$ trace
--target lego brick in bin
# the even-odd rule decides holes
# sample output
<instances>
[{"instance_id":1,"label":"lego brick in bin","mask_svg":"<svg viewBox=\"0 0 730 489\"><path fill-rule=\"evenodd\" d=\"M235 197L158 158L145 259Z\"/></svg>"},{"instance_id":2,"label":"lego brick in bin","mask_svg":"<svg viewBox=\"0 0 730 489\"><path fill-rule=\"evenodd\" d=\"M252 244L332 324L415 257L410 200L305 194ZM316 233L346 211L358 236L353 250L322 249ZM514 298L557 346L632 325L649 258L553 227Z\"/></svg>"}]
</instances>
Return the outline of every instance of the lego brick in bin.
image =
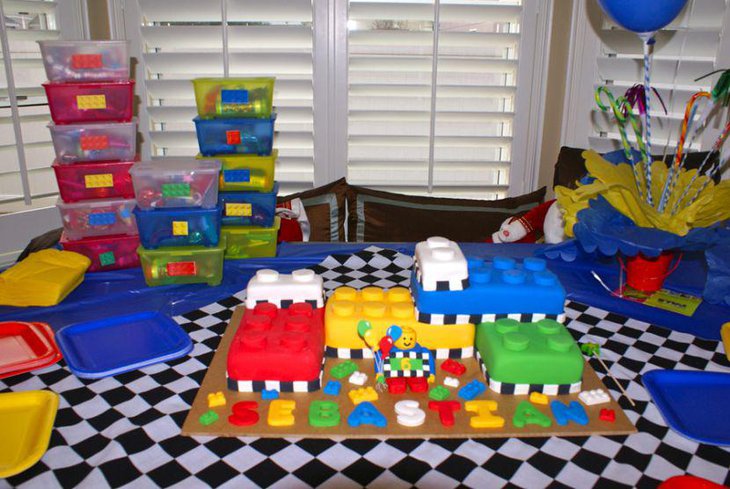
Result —
<instances>
[{"instance_id":1,"label":"lego brick in bin","mask_svg":"<svg viewBox=\"0 0 730 489\"><path fill-rule=\"evenodd\" d=\"M72 41L62 40L43 40L38 42L48 80L52 82L109 81L119 81L129 79L130 71L129 41L115 40Z\"/></svg>"},{"instance_id":2,"label":"lego brick in bin","mask_svg":"<svg viewBox=\"0 0 730 489\"><path fill-rule=\"evenodd\" d=\"M70 240L78 240L86 237L118 234L137 235L137 228L133 211L135 204L134 199L114 199L90 200L73 203L66 203L58 199L57 206L61 215L62 223L67 236Z\"/></svg>"},{"instance_id":3,"label":"lego brick in bin","mask_svg":"<svg viewBox=\"0 0 730 489\"><path fill-rule=\"evenodd\" d=\"M130 171L134 186L137 203L141 209L148 209L178 207L194 207L213 208L217 206L219 174L221 163L213 159L206 159L184 158L180 157L141 162Z\"/></svg>"},{"instance_id":4,"label":"lego brick in bin","mask_svg":"<svg viewBox=\"0 0 730 489\"><path fill-rule=\"evenodd\" d=\"M91 237L75 240L69 240L65 233L61 235L60 244L63 249L81 254L89 258L92 262L87 272L115 270L136 267L140 266L139 257L136 251L140 243L139 237L135 235L118 235Z\"/></svg>"},{"instance_id":5,"label":"lego brick in bin","mask_svg":"<svg viewBox=\"0 0 730 489\"><path fill-rule=\"evenodd\" d=\"M274 224L274 220L276 209L276 198L278 190L278 182L271 192L219 192L219 205L223 211L222 224L225 226L251 226L270 227Z\"/></svg>"},{"instance_id":6,"label":"lego brick in bin","mask_svg":"<svg viewBox=\"0 0 730 489\"><path fill-rule=\"evenodd\" d=\"M519 313L562 314L564 310L565 292L557 277L546 268L546 262L538 258L526 258L521 262L505 257L495 257L490 261L468 258L469 286L463 290L453 290L425 291L414 275L411 280L411 288L418 314L459 315L504 314ZM421 317L422 322L428 322Z\"/></svg>"},{"instance_id":7,"label":"lego brick in bin","mask_svg":"<svg viewBox=\"0 0 730 489\"><path fill-rule=\"evenodd\" d=\"M221 283L223 272L224 246L223 240L215 247L172 247L149 250L139 247L137 251L140 257L140 261L147 285L151 286L177 284L206 283L212 287Z\"/></svg>"},{"instance_id":8,"label":"lego brick in bin","mask_svg":"<svg viewBox=\"0 0 730 489\"><path fill-rule=\"evenodd\" d=\"M245 155L241 154L215 155L215 159L221 162L222 168L220 174L219 190L232 192L247 191L270 192L274 184L274 177L275 163L278 157L278 149L273 149L271 155ZM204 155L198 154L197 159L206 159Z\"/></svg>"},{"instance_id":9,"label":"lego brick in bin","mask_svg":"<svg viewBox=\"0 0 730 489\"><path fill-rule=\"evenodd\" d=\"M194 119L199 147L202 154L208 156L223 154L245 154L268 155L272 152L274 125L277 114L273 113L271 118L265 119L238 118L218 119L203 119L198 116Z\"/></svg>"},{"instance_id":10,"label":"lego brick in bin","mask_svg":"<svg viewBox=\"0 0 730 489\"><path fill-rule=\"evenodd\" d=\"M129 161L135 159L136 149L136 134L137 122L135 118L131 122L117 123L94 122L90 123L57 125L53 123L48 124L58 163L63 164L90 161Z\"/></svg>"},{"instance_id":11,"label":"lego brick in bin","mask_svg":"<svg viewBox=\"0 0 730 489\"><path fill-rule=\"evenodd\" d=\"M276 217L274 226L265 228L252 226L248 227L224 226L220 229L226 243L225 259L234 259L273 257L276 255L277 243L277 236L280 225L280 219Z\"/></svg>"},{"instance_id":12,"label":"lego brick in bin","mask_svg":"<svg viewBox=\"0 0 730 489\"><path fill-rule=\"evenodd\" d=\"M209 209L199 208L164 208L156 210L141 210L137 206L134 210L142 246L147 249L155 249L162 246L216 246L219 242L221 219L221 211L219 207Z\"/></svg>"},{"instance_id":13,"label":"lego brick in bin","mask_svg":"<svg viewBox=\"0 0 730 489\"><path fill-rule=\"evenodd\" d=\"M55 173L61 198L65 202L74 202L91 199L134 198L134 191L129 171L135 162L131 161L78 163L73 165L62 165L55 161L52 166Z\"/></svg>"},{"instance_id":14,"label":"lego brick in bin","mask_svg":"<svg viewBox=\"0 0 730 489\"><path fill-rule=\"evenodd\" d=\"M194 88L199 117L207 118L236 117L243 118L270 118L272 113L273 93L275 78L271 77L263 77L259 78L200 78L192 80Z\"/></svg>"},{"instance_id":15,"label":"lego brick in bin","mask_svg":"<svg viewBox=\"0 0 730 489\"><path fill-rule=\"evenodd\" d=\"M134 80L116 82L54 83L44 83L43 86L46 92L52 120L57 124L68 124L86 122L127 122L132 120L134 100Z\"/></svg>"}]
</instances>

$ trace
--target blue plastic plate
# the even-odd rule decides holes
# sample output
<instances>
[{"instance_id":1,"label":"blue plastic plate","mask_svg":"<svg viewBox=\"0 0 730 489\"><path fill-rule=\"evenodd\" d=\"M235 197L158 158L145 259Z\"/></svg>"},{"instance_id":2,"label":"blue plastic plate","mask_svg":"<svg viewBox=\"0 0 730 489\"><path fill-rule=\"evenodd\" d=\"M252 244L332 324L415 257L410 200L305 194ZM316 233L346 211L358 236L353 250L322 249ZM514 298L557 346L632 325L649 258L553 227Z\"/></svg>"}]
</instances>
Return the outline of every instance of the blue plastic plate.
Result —
<instances>
[{"instance_id":1,"label":"blue plastic plate","mask_svg":"<svg viewBox=\"0 0 730 489\"><path fill-rule=\"evenodd\" d=\"M654 370L644 374L642 380L665 420L672 429L691 439L704 443L716 445L730 445L730 373L691 371Z\"/></svg>"},{"instance_id":2,"label":"blue plastic plate","mask_svg":"<svg viewBox=\"0 0 730 489\"><path fill-rule=\"evenodd\" d=\"M69 369L77 376L83 378L100 378L115 375L184 356L192 350L192 343L186 332L170 318L157 312L144 312L69 325L56 332L56 341L63 354Z\"/></svg>"}]
</instances>

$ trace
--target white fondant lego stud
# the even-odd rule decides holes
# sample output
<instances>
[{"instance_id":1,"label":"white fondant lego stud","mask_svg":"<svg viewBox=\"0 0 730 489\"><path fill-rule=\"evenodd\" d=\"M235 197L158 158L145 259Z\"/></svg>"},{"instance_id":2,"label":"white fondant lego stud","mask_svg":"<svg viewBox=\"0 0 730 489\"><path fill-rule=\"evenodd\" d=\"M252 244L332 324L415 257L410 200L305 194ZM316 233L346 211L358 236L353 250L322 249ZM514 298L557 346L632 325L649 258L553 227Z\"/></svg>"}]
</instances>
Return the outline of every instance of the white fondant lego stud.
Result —
<instances>
[{"instance_id":1,"label":"white fondant lego stud","mask_svg":"<svg viewBox=\"0 0 730 489\"><path fill-rule=\"evenodd\" d=\"M302 302L310 302L314 306L316 301L316 307L323 307L323 279L312 270L306 269L295 270L290 274L279 274L276 270L263 269L257 271L248 284L247 289L246 308L254 308L258 302L264 301L273 303L281 306L281 301Z\"/></svg>"},{"instance_id":2,"label":"white fondant lego stud","mask_svg":"<svg viewBox=\"0 0 730 489\"><path fill-rule=\"evenodd\" d=\"M357 371L359 372L354 372L349 378L349 382L353 384L361 386L365 384L367 380L367 375L363 372L361 372Z\"/></svg>"},{"instance_id":3,"label":"white fondant lego stud","mask_svg":"<svg viewBox=\"0 0 730 489\"><path fill-rule=\"evenodd\" d=\"M398 424L408 427L415 427L420 426L425 422L426 416L425 412L421 409L418 401L412 400L401 400L395 404L395 412L397 416L397 420Z\"/></svg>"},{"instance_id":4,"label":"white fondant lego stud","mask_svg":"<svg viewBox=\"0 0 730 489\"><path fill-rule=\"evenodd\" d=\"M418 279L422 286L424 291L435 291L439 282L449 284L449 290L461 290L463 282L468 278L468 270L467 261L459 247L455 242L442 237L431 237L426 240L417 244L415 250L415 259L417 266Z\"/></svg>"},{"instance_id":5,"label":"white fondant lego stud","mask_svg":"<svg viewBox=\"0 0 730 489\"><path fill-rule=\"evenodd\" d=\"M443 384L446 386L456 388L458 387L460 383L458 378L447 376L443 379Z\"/></svg>"},{"instance_id":6,"label":"white fondant lego stud","mask_svg":"<svg viewBox=\"0 0 730 489\"><path fill-rule=\"evenodd\" d=\"M581 401L585 404L589 406L593 405L606 403L610 402L610 398L606 391L602 389L593 389L595 390L584 391L580 392L578 396Z\"/></svg>"}]
</instances>

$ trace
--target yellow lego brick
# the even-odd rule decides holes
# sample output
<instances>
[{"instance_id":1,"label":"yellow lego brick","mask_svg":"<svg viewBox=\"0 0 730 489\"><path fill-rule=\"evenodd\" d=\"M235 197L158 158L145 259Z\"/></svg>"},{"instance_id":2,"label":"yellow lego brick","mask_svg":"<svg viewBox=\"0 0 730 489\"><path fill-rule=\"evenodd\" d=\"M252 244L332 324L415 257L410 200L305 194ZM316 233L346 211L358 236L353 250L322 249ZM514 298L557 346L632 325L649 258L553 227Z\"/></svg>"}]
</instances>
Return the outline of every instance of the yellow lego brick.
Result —
<instances>
[{"instance_id":1,"label":"yellow lego brick","mask_svg":"<svg viewBox=\"0 0 730 489\"><path fill-rule=\"evenodd\" d=\"M102 95L79 95L76 97L77 107L80 110L103 109L107 109L106 99L105 95L101 94Z\"/></svg>"},{"instance_id":2,"label":"yellow lego brick","mask_svg":"<svg viewBox=\"0 0 730 489\"><path fill-rule=\"evenodd\" d=\"M175 236L186 236L189 234L188 227L188 221L172 221L172 234Z\"/></svg>"},{"instance_id":3,"label":"yellow lego brick","mask_svg":"<svg viewBox=\"0 0 730 489\"><path fill-rule=\"evenodd\" d=\"M474 324L450 325L430 325L416 321L415 308L408 288L398 287L387 290L377 287L368 287L358 291L349 287L341 287L336 289L326 304L325 313L325 342L328 347L347 349L363 349L368 347L357 332L357 325L360 320L369 320L377 338L384 337L387 329L394 324L403 327L411 327L416 331L418 344L433 349L452 349L473 347L474 343L475 328Z\"/></svg>"},{"instance_id":4,"label":"yellow lego brick","mask_svg":"<svg viewBox=\"0 0 730 489\"><path fill-rule=\"evenodd\" d=\"M85 175L85 187L90 189L91 188L104 188L113 187L113 176L110 172L106 174Z\"/></svg>"},{"instance_id":5,"label":"yellow lego brick","mask_svg":"<svg viewBox=\"0 0 730 489\"><path fill-rule=\"evenodd\" d=\"M226 405L226 400L225 396L222 391L218 391L214 393L209 393L207 397L208 405L209 408L224 406Z\"/></svg>"},{"instance_id":6,"label":"yellow lego brick","mask_svg":"<svg viewBox=\"0 0 730 489\"><path fill-rule=\"evenodd\" d=\"M379 398L377 391L371 386L367 386L369 387L365 387L352 390L347 394L355 406L366 401L373 402L378 400Z\"/></svg>"},{"instance_id":7,"label":"yellow lego brick","mask_svg":"<svg viewBox=\"0 0 730 489\"><path fill-rule=\"evenodd\" d=\"M548 403L548 398L545 394L537 392L531 392L529 398L530 402L535 403L533 404L547 405Z\"/></svg>"},{"instance_id":8,"label":"yellow lego brick","mask_svg":"<svg viewBox=\"0 0 730 489\"><path fill-rule=\"evenodd\" d=\"M225 203L225 216L252 216L252 207L250 203Z\"/></svg>"}]
</instances>

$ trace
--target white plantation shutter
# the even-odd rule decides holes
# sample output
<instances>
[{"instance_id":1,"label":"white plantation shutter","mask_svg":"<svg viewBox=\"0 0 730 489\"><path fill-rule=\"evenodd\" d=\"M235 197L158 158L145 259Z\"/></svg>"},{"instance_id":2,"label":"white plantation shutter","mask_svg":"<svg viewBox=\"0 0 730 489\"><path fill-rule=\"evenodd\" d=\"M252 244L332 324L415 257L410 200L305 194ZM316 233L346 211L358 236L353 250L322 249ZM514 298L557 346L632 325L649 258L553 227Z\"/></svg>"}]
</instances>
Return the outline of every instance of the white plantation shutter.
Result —
<instances>
[{"instance_id":1,"label":"white plantation shutter","mask_svg":"<svg viewBox=\"0 0 730 489\"><path fill-rule=\"evenodd\" d=\"M656 34L651 79L652 86L657 89L667 107L668 114L665 114L655 94L651 93L652 137L652 150L653 154L674 153L686 105L691 95L701 90L710 90L719 75L694 81L699 77L718 68L727 68L728 54L727 40L723 41L723 30L727 15L727 0L689 0L688 4L676 20ZM588 33L597 39L585 43L589 47L581 53L578 49L576 56L583 56L585 64L593 57L594 68L591 81L584 78L573 82L594 89L604 84L616 96L623 95L628 88L643 81L643 44L636 34L620 28L595 5L590 5L588 15L596 19L596 31ZM603 152L621 148L617 124L612 116L599 110L588 92L583 91L580 97L582 106L589 108L582 115L584 129L577 127L569 144L590 148ZM708 129L707 136L696 139L692 149L708 148L716 131ZM633 130L627 128L628 139L635 141Z\"/></svg>"},{"instance_id":2,"label":"white plantation shutter","mask_svg":"<svg viewBox=\"0 0 730 489\"><path fill-rule=\"evenodd\" d=\"M458 197L495 198L505 196L509 187L522 9L520 1L491 1L441 0L438 9L439 20L438 47L434 49L435 10L433 1L388 2L361 0L350 0L348 24L349 72L348 156L347 177L351 183L400 192ZM432 107L433 55L437 57L435 103ZM429 136L434 123L433 139Z\"/></svg>"},{"instance_id":3,"label":"white plantation shutter","mask_svg":"<svg viewBox=\"0 0 730 489\"><path fill-rule=\"evenodd\" d=\"M125 2L126 16L126 35L139 48L140 64L137 69L137 80L142 101L141 120L143 135L148 138L144 148L153 157L197 154L198 148L193 119L196 114L194 94L191 79L199 77L223 77L226 60L232 77L276 76L274 103L277 114L274 145L280 151L275 175L281 186L280 193L286 193L312 187L314 162L313 139L313 57L312 0L227 0L227 47L223 43L222 9L219 1L183 0L129 0Z\"/></svg>"},{"instance_id":4,"label":"white plantation shutter","mask_svg":"<svg viewBox=\"0 0 730 489\"><path fill-rule=\"evenodd\" d=\"M56 39L61 35L57 25L57 3L52 1L28 0L3 0L2 4L7 38L7 48L10 54L9 63L12 70L22 140L24 144L19 149L17 135L14 126L7 72L4 66L0 67L0 212L4 208L3 204L21 201L31 205L32 199L57 194L57 185L50 166L55 157L47 125L51 120L44 91L41 85L46 79L37 40ZM2 58L3 65L8 61Z\"/></svg>"}]
</instances>

